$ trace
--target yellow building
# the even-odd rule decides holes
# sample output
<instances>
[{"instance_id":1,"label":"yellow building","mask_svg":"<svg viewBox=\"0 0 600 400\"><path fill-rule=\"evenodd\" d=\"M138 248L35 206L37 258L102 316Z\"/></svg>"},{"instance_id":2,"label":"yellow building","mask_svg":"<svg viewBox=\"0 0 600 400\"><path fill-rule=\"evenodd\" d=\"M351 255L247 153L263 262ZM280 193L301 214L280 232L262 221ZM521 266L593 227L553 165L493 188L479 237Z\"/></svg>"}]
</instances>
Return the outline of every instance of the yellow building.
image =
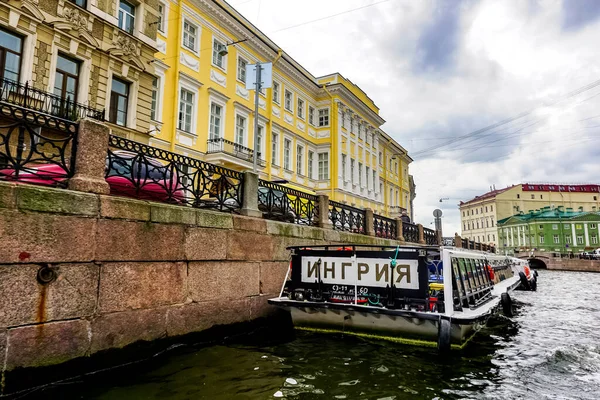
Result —
<instances>
[{"instance_id":1,"label":"yellow building","mask_svg":"<svg viewBox=\"0 0 600 400\"><path fill-rule=\"evenodd\" d=\"M260 62L273 62L273 86L259 95L259 174L262 179L285 182L305 190L329 195L331 199L392 216L410 207L411 198L408 167L412 160L404 149L379 127L385 122L380 116L378 107L360 88L338 73L316 78L224 1L190 0L171 1L158 0L159 12L156 59L153 63L157 77L154 86L149 144L238 170L251 169L254 144L254 91L244 88L250 65Z\"/></svg>"},{"instance_id":2,"label":"yellow building","mask_svg":"<svg viewBox=\"0 0 600 400\"><path fill-rule=\"evenodd\" d=\"M493 190L470 200L459 204L461 217L462 237L484 243L492 243L498 246L498 233L496 222L514 215L525 214L548 207L552 209L560 207L571 208L575 211L600 211L600 185L539 184L531 184L525 183L511 186L503 189Z\"/></svg>"},{"instance_id":3,"label":"yellow building","mask_svg":"<svg viewBox=\"0 0 600 400\"><path fill-rule=\"evenodd\" d=\"M0 8L0 101L17 107L34 108L38 113L72 121L87 117L106 121L113 133L146 142L148 137L154 69L152 63L156 49L156 21L158 13L154 1L104 0L1 0Z\"/></svg>"}]
</instances>

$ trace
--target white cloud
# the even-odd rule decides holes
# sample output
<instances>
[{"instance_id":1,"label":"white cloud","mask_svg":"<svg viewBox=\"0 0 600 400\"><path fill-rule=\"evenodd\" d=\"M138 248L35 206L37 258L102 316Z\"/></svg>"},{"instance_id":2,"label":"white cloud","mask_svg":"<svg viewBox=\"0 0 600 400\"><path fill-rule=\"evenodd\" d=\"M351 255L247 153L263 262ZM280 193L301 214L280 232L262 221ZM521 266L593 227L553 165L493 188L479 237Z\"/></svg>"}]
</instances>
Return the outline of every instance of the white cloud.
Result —
<instances>
[{"instance_id":1,"label":"white cloud","mask_svg":"<svg viewBox=\"0 0 600 400\"><path fill-rule=\"evenodd\" d=\"M231 3L287 52L316 76L338 71L361 87L381 109L381 115L388 121L382 128L414 154L449 139L438 138L457 137L546 103L550 104L565 94L600 78L600 54L597 50L597 39L600 33L599 9L569 9L584 3L564 1L474 1L452 2L454 8L449 10L446 1L420 1L392 0L325 20L286 30L282 28L380 1L374 0L306 0L299 2L288 0L239 0ZM487 191L494 184L499 188L526 181L597 182L597 140L600 136L600 96L591 97L600 92L600 86L566 101L541 109L520 120L483 134L481 139L449 146L464 150L431 152L426 159L417 157L411 168L417 185L416 220L429 227L434 207L444 209L444 234L460 232L457 203ZM451 199L440 203L442 197Z\"/></svg>"}]
</instances>

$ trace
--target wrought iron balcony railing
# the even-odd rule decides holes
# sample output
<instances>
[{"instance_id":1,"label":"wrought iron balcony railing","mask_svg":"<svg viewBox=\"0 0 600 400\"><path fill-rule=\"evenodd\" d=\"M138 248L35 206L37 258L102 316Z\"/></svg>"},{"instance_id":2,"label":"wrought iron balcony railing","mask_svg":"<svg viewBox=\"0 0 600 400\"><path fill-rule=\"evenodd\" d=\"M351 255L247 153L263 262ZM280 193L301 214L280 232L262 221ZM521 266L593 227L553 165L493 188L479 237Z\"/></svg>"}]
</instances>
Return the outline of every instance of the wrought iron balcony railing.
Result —
<instances>
[{"instance_id":1,"label":"wrought iron balcony railing","mask_svg":"<svg viewBox=\"0 0 600 400\"><path fill-rule=\"evenodd\" d=\"M248 162L253 162L254 150L248 148L244 146L234 142L232 142L223 138L212 138L208 139L208 143L207 154L218 153L224 153L235 157ZM265 160L261 159L261 154L260 152L257 154L258 158L257 164L263 167L266 163Z\"/></svg>"},{"instance_id":2,"label":"wrought iron balcony railing","mask_svg":"<svg viewBox=\"0 0 600 400\"><path fill-rule=\"evenodd\" d=\"M61 97L35 88L26 83L24 85L14 81L6 79L0 79L0 103L7 103L44 114L70 121L76 121L87 117L101 121L105 119L105 110L100 111L79 103L74 102L70 99Z\"/></svg>"}]
</instances>

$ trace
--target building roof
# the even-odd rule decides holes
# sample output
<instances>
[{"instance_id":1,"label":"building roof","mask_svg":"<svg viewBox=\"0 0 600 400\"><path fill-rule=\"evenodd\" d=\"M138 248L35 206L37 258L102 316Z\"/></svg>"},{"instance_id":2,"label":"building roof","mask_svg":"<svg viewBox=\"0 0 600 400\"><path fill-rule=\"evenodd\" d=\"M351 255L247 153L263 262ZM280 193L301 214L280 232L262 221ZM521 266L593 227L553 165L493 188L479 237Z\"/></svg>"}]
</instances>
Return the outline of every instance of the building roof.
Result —
<instances>
[{"instance_id":1,"label":"building roof","mask_svg":"<svg viewBox=\"0 0 600 400\"><path fill-rule=\"evenodd\" d=\"M600 216L599 212L574 211L570 208L563 209L562 206L557 208L552 209L549 207L545 207L540 210L533 210L526 213L514 215L497 221L498 226L508 222L511 218L519 222L527 222L541 220L549 220L564 219L568 220L587 215Z\"/></svg>"},{"instance_id":2,"label":"building roof","mask_svg":"<svg viewBox=\"0 0 600 400\"><path fill-rule=\"evenodd\" d=\"M484 200L495 197L497 195L505 191L514 187L514 185L511 186L506 188L493 190L479 196L476 196L472 199L465 202L460 202L459 204L460 206Z\"/></svg>"}]
</instances>

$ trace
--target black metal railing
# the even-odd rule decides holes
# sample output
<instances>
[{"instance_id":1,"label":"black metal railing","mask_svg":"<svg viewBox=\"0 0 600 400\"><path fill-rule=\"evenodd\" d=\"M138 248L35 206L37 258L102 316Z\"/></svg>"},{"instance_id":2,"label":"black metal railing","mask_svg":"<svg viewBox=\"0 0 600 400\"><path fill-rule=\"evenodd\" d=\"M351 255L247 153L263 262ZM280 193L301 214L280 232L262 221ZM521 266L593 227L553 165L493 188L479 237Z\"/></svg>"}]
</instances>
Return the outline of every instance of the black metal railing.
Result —
<instances>
[{"instance_id":1,"label":"black metal railing","mask_svg":"<svg viewBox=\"0 0 600 400\"><path fill-rule=\"evenodd\" d=\"M423 229L425 244L430 245L436 245L438 244L437 239L437 235L435 231L431 229L427 228L423 228Z\"/></svg>"},{"instance_id":2,"label":"black metal railing","mask_svg":"<svg viewBox=\"0 0 600 400\"><path fill-rule=\"evenodd\" d=\"M248 148L242 145L223 138L212 138L207 140L207 154L216 153L224 153L249 162L253 162L254 150ZM261 158L262 153L258 152L257 157L257 163L263 167L267 162Z\"/></svg>"},{"instance_id":3,"label":"black metal railing","mask_svg":"<svg viewBox=\"0 0 600 400\"><path fill-rule=\"evenodd\" d=\"M380 215L374 214L373 217L375 236L384 238L393 239L397 239L397 223L395 219L388 218Z\"/></svg>"},{"instance_id":4,"label":"black metal railing","mask_svg":"<svg viewBox=\"0 0 600 400\"><path fill-rule=\"evenodd\" d=\"M329 203L328 217L332 224L333 229L350 232L365 234L366 232L366 214L364 209L360 209L330 200Z\"/></svg>"},{"instance_id":5,"label":"black metal railing","mask_svg":"<svg viewBox=\"0 0 600 400\"><path fill-rule=\"evenodd\" d=\"M101 121L104 121L105 115L105 110L100 111L79 103L74 102L69 98L65 98L34 88L27 81L24 85L14 81L6 79L0 79L0 102L11 104L30 110L49 115L70 121L76 121L87 117Z\"/></svg>"},{"instance_id":6,"label":"black metal railing","mask_svg":"<svg viewBox=\"0 0 600 400\"><path fill-rule=\"evenodd\" d=\"M297 190L271 182L263 180L259 180L258 197L258 208L263 214L264 218L304 225L318 225L318 196Z\"/></svg>"},{"instance_id":7,"label":"black metal railing","mask_svg":"<svg viewBox=\"0 0 600 400\"><path fill-rule=\"evenodd\" d=\"M222 211L237 211L242 207L244 175L240 172L160 149L119 137L111 135L109 141L106 175L112 193L140 199L159 201L201 208L214 209Z\"/></svg>"},{"instance_id":8,"label":"black metal railing","mask_svg":"<svg viewBox=\"0 0 600 400\"><path fill-rule=\"evenodd\" d=\"M455 238L453 237L443 237L442 240L442 245L444 246L448 246L452 247L455 246Z\"/></svg>"},{"instance_id":9,"label":"black metal railing","mask_svg":"<svg viewBox=\"0 0 600 400\"><path fill-rule=\"evenodd\" d=\"M0 116L15 121L9 124L0 125L0 180L13 181L50 186L66 187L68 178L73 177L74 171L75 151L78 128L77 124L57 120L50 116L42 115L6 104L0 106Z\"/></svg>"},{"instance_id":10,"label":"black metal railing","mask_svg":"<svg viewBox=\"0 0 600 400\"><path fill-rule=\"evenodd\" d=\"M403 237L406 242L417 243L419 242L419 235L418 226L415 224L410 223L406 222L403 222L402 225Z\"/></svg>"}]
</instances>

